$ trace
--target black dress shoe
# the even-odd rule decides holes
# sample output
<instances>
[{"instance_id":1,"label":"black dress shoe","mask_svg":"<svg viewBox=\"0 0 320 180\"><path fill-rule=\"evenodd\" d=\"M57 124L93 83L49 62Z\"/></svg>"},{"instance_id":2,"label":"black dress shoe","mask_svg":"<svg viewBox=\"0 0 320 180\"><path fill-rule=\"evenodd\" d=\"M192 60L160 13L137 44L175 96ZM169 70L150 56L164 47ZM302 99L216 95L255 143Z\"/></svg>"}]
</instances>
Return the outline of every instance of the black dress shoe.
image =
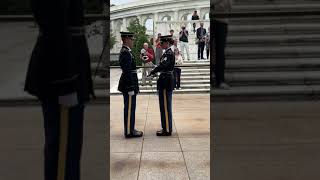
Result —
<instances>
[{"instance_id":1,"label":"black dress shoe","mask_svg":"<svg viewBox=\"0 0 320 180\"><path fill-rule=\"evenodd\" d=\"M127 138L131 138L142 137L143 135L143 133L144 132L135 130L131 133L124 136Z\"/></svg>"},{"instance_id":2,"label":"black dress shoe","mask_svg":"<svg viewBox=\"0 0 320 180\"><path fill-rule=\"evenodd\" d=\"M159 136L172 136L170 135L172 134L170 130L169 132L164 130L160 130L156 132L156 135Z\"/></svg>"}]
</instances>

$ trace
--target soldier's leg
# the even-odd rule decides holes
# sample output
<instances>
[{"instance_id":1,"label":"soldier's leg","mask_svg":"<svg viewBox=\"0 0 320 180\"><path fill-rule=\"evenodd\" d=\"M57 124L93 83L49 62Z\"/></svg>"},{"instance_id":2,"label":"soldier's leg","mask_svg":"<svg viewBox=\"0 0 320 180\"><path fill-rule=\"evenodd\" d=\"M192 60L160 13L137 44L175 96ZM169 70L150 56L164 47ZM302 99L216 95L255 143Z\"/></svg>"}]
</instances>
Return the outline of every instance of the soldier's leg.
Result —
<instances>
[{"instance_id":1,"label":"soldier's leg","mask_svg":"<svg viewBox=\"0 0 320 180\"><path fill-rule=\"evenodd\" d=\"M177 68L177 87L180 88L181 76L181 68Z\"/></svg>"},{"instance_id":2,"label":"soldier's leg","mask_svg":"<svg viewBox=\"0 0 320 180\"><path fill-rule=\"evenodd\" d=\"M59 147L59 138L60 112L59 105L58 103L42 102L42 108L44 120L44 133L45 137L44 152L44 172L45 180L56 180L57 178L58 159Z\"/></svg>"},{"instance_id":3,"label":"soldier's leg","mask_svg":"<svg viewBox=\"0 0 320 180\"><path fill-rule=\"evenodd\" d=\"M75 180L79 180L80 178L80 171L81 153L83 141L83 133L84 111L84 105L77 105L77 106L69 108L69 117L68 138L67 154L66 175L66 179Z\"/></svg>"},{"instance_id":4,"label":"soldier's leg","mask_svg":"<svg viewBox=\"0 0 320 180\"><path fill-rule=\"evenodd\" d=\"M166 130L165 114L164 101L164 96L165 98L164 93L166 91L162 90L159 90L159 105L160 109L161 121L161 125L163 130Z\"/></svg>"},{"instance_id":5,"label":"soldier's leg","mask_svg":"<svg viewBox=\"0 0 320 180\"><path fill-rule=\"evenodd\" d=\"M129 102L131 102L131 105L128 106L131 107L130 113L131 111L130 124L131 125L130 129L132 133L135 129L135 119L136 103L136 96L138 95L132 95L134 96L129 96Z\"/></svg>"},{"instance_id":6,"label":"soldier's leg","mask_svg":"<svg viewBox=\"0 0 320 180\"><path fill-rule=\"evenodd\" d=\"M129 112L129 97L128 93L123 93L124 105L124 135L126 135L130 133L131 132L127 130L129 129L128 126L128 119L130 119Z\"/></svg>"},{"instance_id":7,"label":"soldier's leg","mask_svg":"<svg viewBox=\"0 0 320 180\"><path fill-rule=\"evenodd\" d=\"M172 91L168 91L166 88L163 93L164 95L164 107L165 123L165 128L167 132L172 132Z\"/></svg>"}]
</instances>

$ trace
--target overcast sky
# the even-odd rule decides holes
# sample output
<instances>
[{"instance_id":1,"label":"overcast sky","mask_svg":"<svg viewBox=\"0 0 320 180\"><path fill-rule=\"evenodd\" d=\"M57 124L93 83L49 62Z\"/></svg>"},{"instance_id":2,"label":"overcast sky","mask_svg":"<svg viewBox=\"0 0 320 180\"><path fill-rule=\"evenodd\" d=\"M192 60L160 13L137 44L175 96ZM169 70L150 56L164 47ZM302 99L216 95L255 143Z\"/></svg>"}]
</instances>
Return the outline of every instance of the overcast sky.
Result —
<instances>
[{"instance_id":1,"label":"overcast sky","mask_svg":"<svg viewBox=\"0 0 320 180\"><path fill-rule=\"evenodd\" d=\"M124 4L129 2L138 1L136 0L111 0L111 4L119 5L120 4Z\"/></svg>"}]
</instances>

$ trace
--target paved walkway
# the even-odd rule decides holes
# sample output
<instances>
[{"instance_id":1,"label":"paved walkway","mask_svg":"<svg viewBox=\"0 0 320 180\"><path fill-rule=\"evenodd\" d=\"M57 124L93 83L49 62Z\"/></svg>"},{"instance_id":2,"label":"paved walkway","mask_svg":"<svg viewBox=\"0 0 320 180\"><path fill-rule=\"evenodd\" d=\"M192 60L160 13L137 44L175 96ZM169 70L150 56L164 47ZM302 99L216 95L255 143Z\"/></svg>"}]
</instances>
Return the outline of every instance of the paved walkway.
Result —
<instances>
[{"instance_id":1,"label":"paved walkway","mask_svg":"<svg viewBox=\"0 0 320 180\"><path fill-rule=\"evenodd\" d=\"M169 180L193 180L210 179L210 126L209 95L193 95L179 94L173 95L173 135L170 137L157 137L155 133L160 127L160 115L158 101L158 97L154 94L150 95L143 95L137 96L136 125L136 129L142 130L145 134L143 138L135 139L125 139L123 136L123 103L122 96L110 96L110 124L111 130L110 134L111 158L110 172L112 180L150 180L154 179Z\"/></svg>"},{"instance_id":2,"label":"paved walkway","mask_svg":"<svg viewBox=\"0 0 320 180\"><path fill-rule=\"evenodd\" d=\"M44 134L42 113L40 107L0 107L0 118L1 122L0 131L0 180L43 180L43 152ZM108 152L106 141L106 136L109 131L106 127L108 117L107 110L109 107L105 105L97 106L95 105L86 107L85 115L84 138L82 157L82 180L108 180L106 168L108 164L107 162Z\"/></svg>"},{"instance_id":3,"label":"paved walkway","mask_svg":"<svg viewBox=\"0 0 320 180\"><path fill-rule=\"evenodd\" d=\"M319 166L320 158L320 115L319 111L320 101L300 101L292 102L279 102L219 103L213 102L211 107L212 119L212 125L211 132L214 132L214 144L211 148L214 154L213 165L213 179L218 180L318 180L320 176Z\"/></svg>"}]
</instances>

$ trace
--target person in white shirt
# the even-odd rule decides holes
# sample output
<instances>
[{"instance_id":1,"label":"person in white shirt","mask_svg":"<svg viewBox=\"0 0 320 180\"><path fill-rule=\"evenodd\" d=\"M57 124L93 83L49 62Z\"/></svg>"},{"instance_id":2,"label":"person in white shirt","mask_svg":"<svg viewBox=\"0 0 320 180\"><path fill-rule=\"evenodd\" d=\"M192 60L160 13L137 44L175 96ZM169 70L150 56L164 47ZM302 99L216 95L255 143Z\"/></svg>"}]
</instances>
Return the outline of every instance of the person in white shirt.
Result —
<instances>
[{"instance_id":1,"label":"person in white shirt","mask_svg":"<svg viewBox=\"0 0 320 180\"><path fill-rule=\"evenodd\" d=\"M181 30L179 34L180 47L182 58L185 60L184 50L186 50L187 58L188 62L190 60L189 49L189 44L188 40L189 34L188 29L187 31L184 25L182 25Z\"/></svg>"}]
</instances>

